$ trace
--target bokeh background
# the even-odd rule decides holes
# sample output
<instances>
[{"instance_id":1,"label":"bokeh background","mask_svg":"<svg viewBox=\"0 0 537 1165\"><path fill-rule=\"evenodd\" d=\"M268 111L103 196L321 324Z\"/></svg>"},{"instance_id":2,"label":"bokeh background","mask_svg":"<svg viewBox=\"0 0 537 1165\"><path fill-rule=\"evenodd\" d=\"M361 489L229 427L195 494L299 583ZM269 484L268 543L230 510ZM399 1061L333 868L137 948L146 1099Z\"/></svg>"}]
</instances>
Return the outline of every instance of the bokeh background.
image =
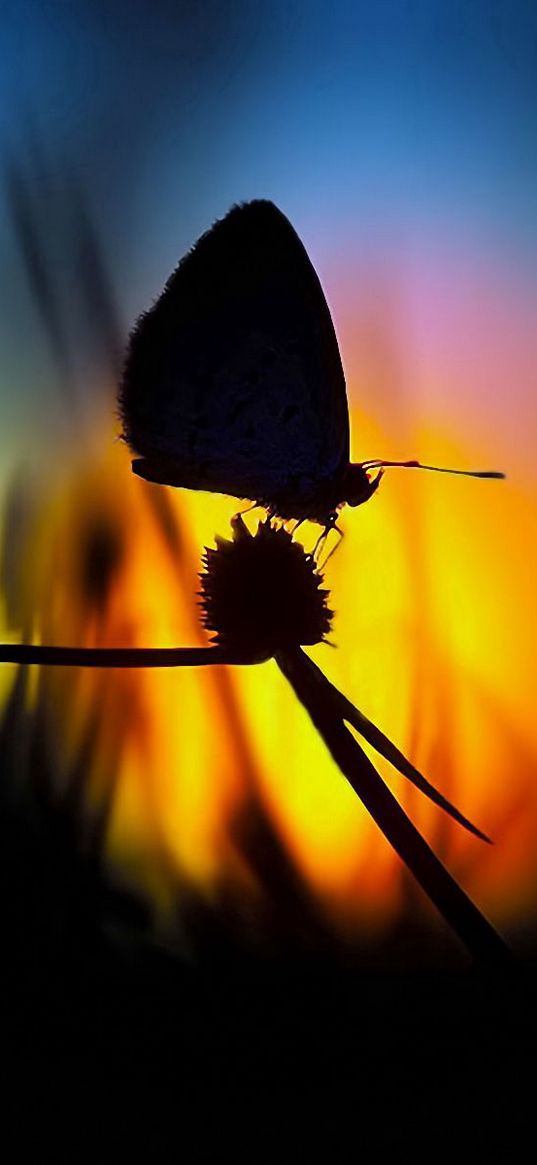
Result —
<instances>
[{"instance_id":1,"label":"bokeh background","mask_svg":"<svg viewBox=\"0 0 537 1165\"><path fill-rule=\"evenodd\" d=\"M115 414L115 387L129 327L158 294L181 254L236 201L269 197L290 217L317 268L333 315L347 378L354 458L391 457L506 471L503 484L392 470L372 502L343 516L345 539L326 570L336 614L333 643L311 652L329 676L496 844L486 848L382 769L404 805L465 889L519 950L534 950L537 917L536 656L537 477L535 464L537 347L537 11L530 2L302 2L39 2L0 6L0 254L2 267L0 477L2 517L2 638L62 644L165 646L203 642L196 601L202 547L228 531L234 500L155 488L133 478ZM68 824L79 854L104 855L107 874L143 894L163 933L185 930L188 911L233 918L234 931L272 942L280 929L381 944L402 921L421 918L429 939L439 925L329 758L273 662L247 671L75 672L2 669L3 746L12 800L32 799ZM317 535L306 527L300 534L309 547Z\"/></svg>"}]
</instances>

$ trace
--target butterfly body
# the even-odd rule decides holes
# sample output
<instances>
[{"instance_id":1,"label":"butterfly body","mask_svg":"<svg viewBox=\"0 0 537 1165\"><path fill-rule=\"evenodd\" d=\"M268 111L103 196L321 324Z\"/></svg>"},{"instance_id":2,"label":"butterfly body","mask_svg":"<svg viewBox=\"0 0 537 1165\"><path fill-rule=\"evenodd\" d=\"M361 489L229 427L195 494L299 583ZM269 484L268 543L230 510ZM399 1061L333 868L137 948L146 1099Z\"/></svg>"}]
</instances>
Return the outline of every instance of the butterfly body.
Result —
<instances>
[{"instance_id":1,"label":"butterfly body","mask_svg":"<svg viewBox=\"0 0 537 1165\"><path fill-rule=\"evenodd\" d=\"M356 506L366 501L379 486L381 473L371 479L361 465L349 465L339 477L324 480L289 474L288 484L276 492L257 496L253 490L238 495L232 483L220 479L217 490L212 484L211 473L205 478L203 465L197 465L191 475L186 468L178 469L177 464L162 457L134 459L132 464L133 472L150 482L185 488L199 489L242 497L245 501L250 500L263 507L273 516L288 520L295 519L299 521L309 520L328 528L334 524L339 510L346 504Z\"/></svg>"},{"instance_id":2,"label":"butterfly body","mask_svg":"<svg viewBox=\"0 0 537 1165\"><path fill-rule=\"evenodd\" d=\"M349 417L344 374L331 316L319 279L301 241L286 217L269 201L257 200L236 206L201 237L172 274L156 303L141 316L130 338L119 397L124 438L134 452L133 471L150 482L226 494L255 501L280 518L315 521L327 528L333 525L342 504L361 505L379 487L382 462L350 463Z\"/></svg>"}]
</instances>

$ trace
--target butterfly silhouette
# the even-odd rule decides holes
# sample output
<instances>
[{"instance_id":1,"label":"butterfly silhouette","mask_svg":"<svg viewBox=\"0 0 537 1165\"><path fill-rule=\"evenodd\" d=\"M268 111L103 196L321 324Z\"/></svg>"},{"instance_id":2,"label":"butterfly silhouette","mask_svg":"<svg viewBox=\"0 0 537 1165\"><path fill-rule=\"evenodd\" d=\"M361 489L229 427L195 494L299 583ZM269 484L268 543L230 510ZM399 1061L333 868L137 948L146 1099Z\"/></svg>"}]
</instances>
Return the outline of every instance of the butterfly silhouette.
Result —
<instances>
[{"instance_id":1,"label":"butterfly silhouette","mask_svg":"<svg viewBox=\"0 0 537 1165\"><path fill-rule=\"evenodd\" d=\"M248 498L282 519L313 520L327 529L334 527L340 507L361 505L377 490L385 466L395 465L482 477L503 477L497 472L452 470L422 465L418 461L392 462L377 459L351 464L349 418L344 373L331 316L318 276L296 232L282 212L269 200L257 200L237 205L201 237L172 274L157 302L139 318L130 339L119 396L124 438L136 455L132 471L148 481Z\"/></svg>"}]
</instances>

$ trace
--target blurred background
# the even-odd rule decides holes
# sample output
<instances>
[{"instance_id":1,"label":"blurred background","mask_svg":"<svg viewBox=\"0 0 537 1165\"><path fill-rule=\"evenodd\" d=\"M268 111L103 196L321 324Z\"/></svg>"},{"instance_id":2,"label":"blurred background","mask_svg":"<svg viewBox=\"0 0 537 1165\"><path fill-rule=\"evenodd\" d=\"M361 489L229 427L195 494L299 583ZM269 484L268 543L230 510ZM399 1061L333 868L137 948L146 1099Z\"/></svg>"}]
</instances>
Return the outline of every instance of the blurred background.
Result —
<instances>
[{"instance_id":1,"label":"blurred background","mask_svg":"<svg viewBox=\"0 0 537 1165\"><path fill-rule=\"evenodd\" d=\"M202 548L228 532L235 500L150 486L132 476L116 414L115 393L128 331L197 237L236 201L269 197L289 216L317 268L332 312L347 378L354 458L405 458L506 472L505 483L392 471L369 504L341 516L346 537L326 568L335 614L332 642L310 653L330 677L495 844L490 847L464 832L383 767L381 773L443 861L532 972L537 946L536 647L537 475L535 459L537 348L537 9L521 0L358 2L105 0L4 0L0 5L0 623L2 640L72 645L165 646L204 643L197 603ZM415 1161L421 1140L439 1159L461 1159L461 1145L513 1162L532 1121L535 1005L531 973L512 982L475 976L463 951L410 879L326 753L274 663L242 670L110 671L0 667L0 844L3 989L12 1038L2 1040L6 1074L24 1104L16 1144L36 1137L30 1158L94 1163L143 1159L282 1164L307 1161L308 1136L330 1161ZM299 534L310 549L319 530L305 525ZM67 1115L79 1117L76 1139L70 1137Z\"/></svg>"},{"instance_id":2,"label":"blurred background","mask_svg":"<svg viewBox=\"0 0 537 1165\"><path fill-rule=\"evenodd\" d=\"M478 905L521 953L533 952L537 918L536 657L535 570L536 566L537 174L537 11L529 2L309 3L226 0L204 3L4 2L0 7L0 251L2 268L0 473L2 638L57 644L165 646L203 643L197 601L201 549L229 531L234 500L151 487L132 477L115 410L115 391L128 329L157 296L182 253L236 201L269 197L290 217L319 273L333 316L347 378L354 459L391 457L506 471L504 483L391 471L371 503L342 517L345 539L326 570L336 615L333 641L311 653L328 675L495 844L484 846L382 769L414 821ZM143 924L190 953L223 928L256 948L350 944L362 954L401 946L419 964L449 939L328 756L273 662L246 671L94 672L1 667L0 692L6 797L20 834L9 825L8 868L51 869L48 910L57 910L57 887L81 878L91 901L121 928ZM120 925L113 895L129 902ZM41 919L48 892L42 886L35 910ZM300 535L309 548L317 534L305 526Z\"/></svg>"}]
</instances>

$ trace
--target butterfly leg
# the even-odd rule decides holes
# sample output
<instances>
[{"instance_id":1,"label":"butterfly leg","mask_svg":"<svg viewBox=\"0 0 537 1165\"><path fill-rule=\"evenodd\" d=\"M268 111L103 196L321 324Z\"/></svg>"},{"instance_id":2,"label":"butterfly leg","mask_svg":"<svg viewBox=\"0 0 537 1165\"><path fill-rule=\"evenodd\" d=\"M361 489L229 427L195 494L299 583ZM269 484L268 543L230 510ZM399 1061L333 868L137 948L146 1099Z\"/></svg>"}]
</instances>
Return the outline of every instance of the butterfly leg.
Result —
<instances>
[{"instance_id":1,"label":"butterfly leg","mask_svg":"<svg viewBox=\"0 0 537 1165\"><path fill-rule=\"evenodd\" d=\"M325 531L325 539L330 531L331 529L335 530L339 536L337 542L335 542L333 546L322 563L318 562L318 570L324 570L328 562L335 552L339 547L341 542L344 537L344 533L336 523L335 523Z\"/></svg>"},{"instance_id":2,"label":"butterfly leg","mask_svg":"<svg viewBox=\"0 0 537 1165\"><path fill-rule=\"evenodd\" d=\"M345 534L337 524L338 513L335 511L330 514L321 534L317 540L312 553L312 557L316 562L318 568L321 569L320 556L320 551L326 540L331 530L335 530L339 536L338 540L322 563L322 569L325 569L327 563L338 547Z\"/></svg>"},{"instance_id":3,"label":"butterfly leg","mask_svg":"<svg viewBox=\"0 0 537 1165\"><path fill-rule=\"evenodd\" d=\"M320 548L327 537L328 530L325 526L321 533L316 541L312 551L307 555L308 559L316 560Z\"/></svg>"}]
</instances>

